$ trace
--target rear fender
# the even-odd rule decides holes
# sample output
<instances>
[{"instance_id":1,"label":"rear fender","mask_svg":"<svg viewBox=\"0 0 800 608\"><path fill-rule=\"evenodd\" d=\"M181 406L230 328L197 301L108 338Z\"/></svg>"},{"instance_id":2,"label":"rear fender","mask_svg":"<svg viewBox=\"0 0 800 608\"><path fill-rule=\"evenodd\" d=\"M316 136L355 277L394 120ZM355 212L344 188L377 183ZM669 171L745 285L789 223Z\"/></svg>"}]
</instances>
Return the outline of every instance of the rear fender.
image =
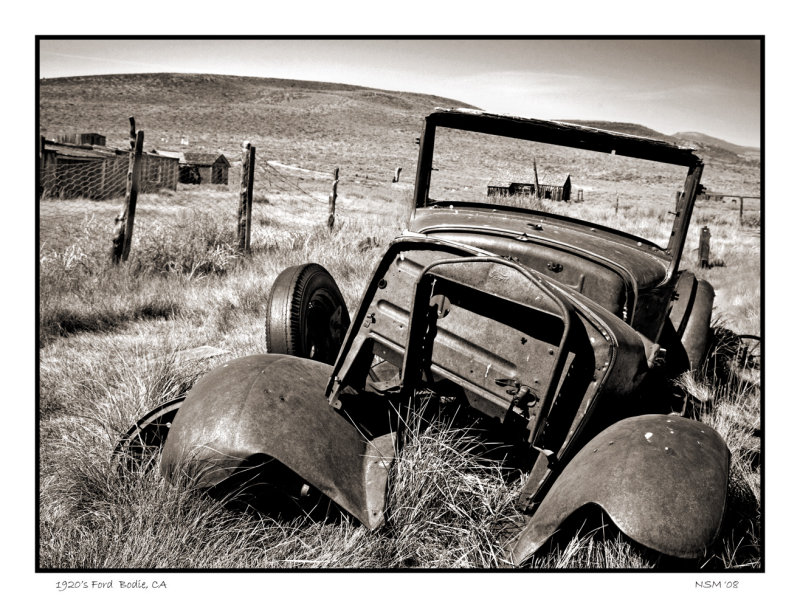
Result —
<instances>
[{"instance_id":1,"label":"rear fender","mask_svg":"<svg viewBox=\"0 0 800 608\"><path fill-rule=\"evenodd\" d=\"M722 438L711 428L699 422L670 415L645 415L622 420L600 433L569 462L524 528L512 551L512 561L518 565L530 558L572 513L587 504L598 504L624 534L645 546L674 557L689 558L702 556L717 535L724 514L727 491L729 452Z\"/></svg>"},{"instance_id":2,"label":"rear fender","mask_svg":"<svg viewBox=\"0 0 800 608\"><path fill-rule=\"evenodd\" d=\"M672 324L688 360L688 365L693 371L700 368L707 352L710 338L710 322L715 294L712 285L704 280L698 280L693 273L684 270L678 280L675 290L675 300L670 311L669 320ZM680 348L676 343L673 347Z\"/></svg>"},{"instance_id":3,"label":"rear fender","mask_svg":"<svg viewBox=\"0 0 800 608\"><path fill-rule=\"evenodd\" d=\"M286 355L269 354L245 357L227 363L207 374L190 391L174 420L164 447L161 467L163 475L172 481L188 475L201 488L211 488L231 478L242 464L262 455L276 459L373 530L382 523L389 466L394 456L394 433L389 433L368 439L341 414L329 406L324 391L332 368L327 364Z\"/></svg>"}]
</instances>

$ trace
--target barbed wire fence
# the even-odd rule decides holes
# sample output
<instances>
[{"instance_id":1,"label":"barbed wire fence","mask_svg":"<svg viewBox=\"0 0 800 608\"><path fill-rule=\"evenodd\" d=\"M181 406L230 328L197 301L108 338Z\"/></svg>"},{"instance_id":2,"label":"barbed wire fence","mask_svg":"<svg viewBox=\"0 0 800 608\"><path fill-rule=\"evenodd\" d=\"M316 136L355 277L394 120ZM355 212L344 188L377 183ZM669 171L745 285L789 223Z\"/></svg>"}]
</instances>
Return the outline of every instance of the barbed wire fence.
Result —
<instances>
[{"instance_id":1,"label":"barbed wire fence","mask_svg":"<svg viewBox=\"0 0 800 608\"><path fill-rule=\"evenodd\" d=\"M146 231L153 225L161 230L174 218L179 219L175 230L185 229L187 219L179 216L198 211L226 224L225 215L230 218L230 227L236 226L233 246L244 253L250 251L254 204L258 212L255 221L259 230L255 236L260 249L265 238L273 238L274 226L286 227L291 233L321 229L332 233L343 228L357 216L363 223L366 208L353 202L361 199L364 191L398 182L399 169L391 176L358 174L359 169L347 176L348 184L358 189L344 199L344 207L337 209L339 168L310 159L297 159L291 156L276 161L265 146L253 154L250 178L244 183L241 175L247 163L228 147L225 153L219 147L212 153L203 145L191 150L182 142L179 151L153 149L153 144L145 144L139 160L138 193L177 192L176 204L187 211L167 211L169 199L144 199L149 206L146 210ZM61 216L66 220L74 216L76 209L85 209L86 199L117 203L129 196L128 190L131 150L105 146L105 136L92 134L70 136L40 137L39 162L39 199L54 201L45 209L48 221ZM225 169L220 173L216 167L205 167L201 173L187 170L189 154L222 157ZM148 132L146 140L165 142L167 138ZM58 201L69 203L63 209ZM159 206L163 202L166 206L163 213Z\"/></svg>"}]
</instances>

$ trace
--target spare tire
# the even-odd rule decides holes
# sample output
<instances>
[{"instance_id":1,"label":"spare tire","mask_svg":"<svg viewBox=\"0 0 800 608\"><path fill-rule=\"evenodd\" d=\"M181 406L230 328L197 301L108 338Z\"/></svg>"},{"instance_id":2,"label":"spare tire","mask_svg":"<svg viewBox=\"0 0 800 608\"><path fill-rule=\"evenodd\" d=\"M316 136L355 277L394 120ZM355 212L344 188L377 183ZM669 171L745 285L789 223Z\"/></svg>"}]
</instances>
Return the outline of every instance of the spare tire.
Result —
<instances>
[{"instance_id":1,"label":"spare tire","mask_svg":"<svg viewBox=\"0 0 800 608\"><path fill-rule=\"evenodd\" d=\"M287 268L276 279L271 289L268 300L265 327L267 353L287 354L333 364L337 356L350 321L346 305L336 282L323 266L313 263L309 263Z\"/></svg>"}]
</instances>

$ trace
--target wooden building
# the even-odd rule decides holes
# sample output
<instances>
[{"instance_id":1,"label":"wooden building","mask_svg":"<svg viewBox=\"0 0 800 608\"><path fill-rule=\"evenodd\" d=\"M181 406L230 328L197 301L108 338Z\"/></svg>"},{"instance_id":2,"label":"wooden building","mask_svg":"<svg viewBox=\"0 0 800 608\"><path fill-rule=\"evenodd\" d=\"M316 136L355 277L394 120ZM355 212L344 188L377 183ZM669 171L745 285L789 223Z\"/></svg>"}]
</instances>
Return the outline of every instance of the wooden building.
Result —
<instances>
[{"instance_id":1,"label":"wooden building","mask_svg":"<svg viewBox=\"0 0 800 608\"><path fill-rule=\"evenodd\" d=\"M46 198L79 198L106 199L124 196L126 192L130 150L120 150L97 145L69 144L43 140L41 150L40 179L40 194ZM142 156L139 190L143 192L177 188L179 168L179 160L145 152Z\"/></svg>"},{"instance_id":2,"label":"wooden building","mask_svg":"<svg viewBox=\"0 0 800 608\"><path fill-rule=\"evenodd\" d=\"M180 183L203 184L228 184L228 172L231 165L224 155L215 153L193 152L183 152L183 160L180 164Z\"/></svg>"},{"instance_id":3,"label":"wooden building","mask_svg":"<svg viewBox=\"0 0 800 608\"><path fill-rule=\"evenodd\" d=\"M154 150L150 153L143 153L141 161L140 190L145 192L166 189L176 190L179 179L179 160L173 156L165 156Z\"/></svg>"},{"instance_id":4,"label":"wooden building","mask_svg":"<svg viewBox=\"0 0 800 608\"><path fill-rule=\"evenodd\" d=\"M572 187L570 175L566 174L543 174L538 180L538 198L560 201L571 201ZM496 179L487 186L487 196L537 196L535 182L521 182Z\"/></svg>"},{"instance_id":5,"label":"wooden building","mask_svg":"<svg viewBox=\"0 0 800 608\"><path fill-rule=\"evenodd\" d=\"M70 133L60 135L55 139L59 143L63 143L79 145L106 146L106 137L103 135L95 133Z\"/></svg>"}]
</instances>

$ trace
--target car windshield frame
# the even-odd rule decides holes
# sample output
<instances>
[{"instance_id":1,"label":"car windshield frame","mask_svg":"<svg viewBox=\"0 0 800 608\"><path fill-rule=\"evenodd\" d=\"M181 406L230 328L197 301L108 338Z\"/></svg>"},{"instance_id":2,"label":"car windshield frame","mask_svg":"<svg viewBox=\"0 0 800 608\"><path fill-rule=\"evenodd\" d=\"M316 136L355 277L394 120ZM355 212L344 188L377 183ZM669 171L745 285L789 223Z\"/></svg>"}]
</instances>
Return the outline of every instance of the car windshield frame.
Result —
<instances>
[{"instance_id":1,"label":"car windshield frame","mask_svg":"<svg viewBox=\"0 0 800 608\"><path fill-rule=\"evenodd\" d=\"M654 162L687 167L687 173L683 188L677 201L669 242L663 251L672 259L666 276L671 277L677 270L687 235L696 195L699 191L703 167L703 160L695 155L692 149L659 140L598 129L582 125L490 113L472 109L437 109L425 118L420 138L416 180L411 213L412 219L418 209L434 205L436 201L429 198L436 132L437 127L518 139L640 159ZM566 220L571 220L568 216L557 215ZM494 206L506 208L501 203Z\"/></svg>"}]
</instances>

